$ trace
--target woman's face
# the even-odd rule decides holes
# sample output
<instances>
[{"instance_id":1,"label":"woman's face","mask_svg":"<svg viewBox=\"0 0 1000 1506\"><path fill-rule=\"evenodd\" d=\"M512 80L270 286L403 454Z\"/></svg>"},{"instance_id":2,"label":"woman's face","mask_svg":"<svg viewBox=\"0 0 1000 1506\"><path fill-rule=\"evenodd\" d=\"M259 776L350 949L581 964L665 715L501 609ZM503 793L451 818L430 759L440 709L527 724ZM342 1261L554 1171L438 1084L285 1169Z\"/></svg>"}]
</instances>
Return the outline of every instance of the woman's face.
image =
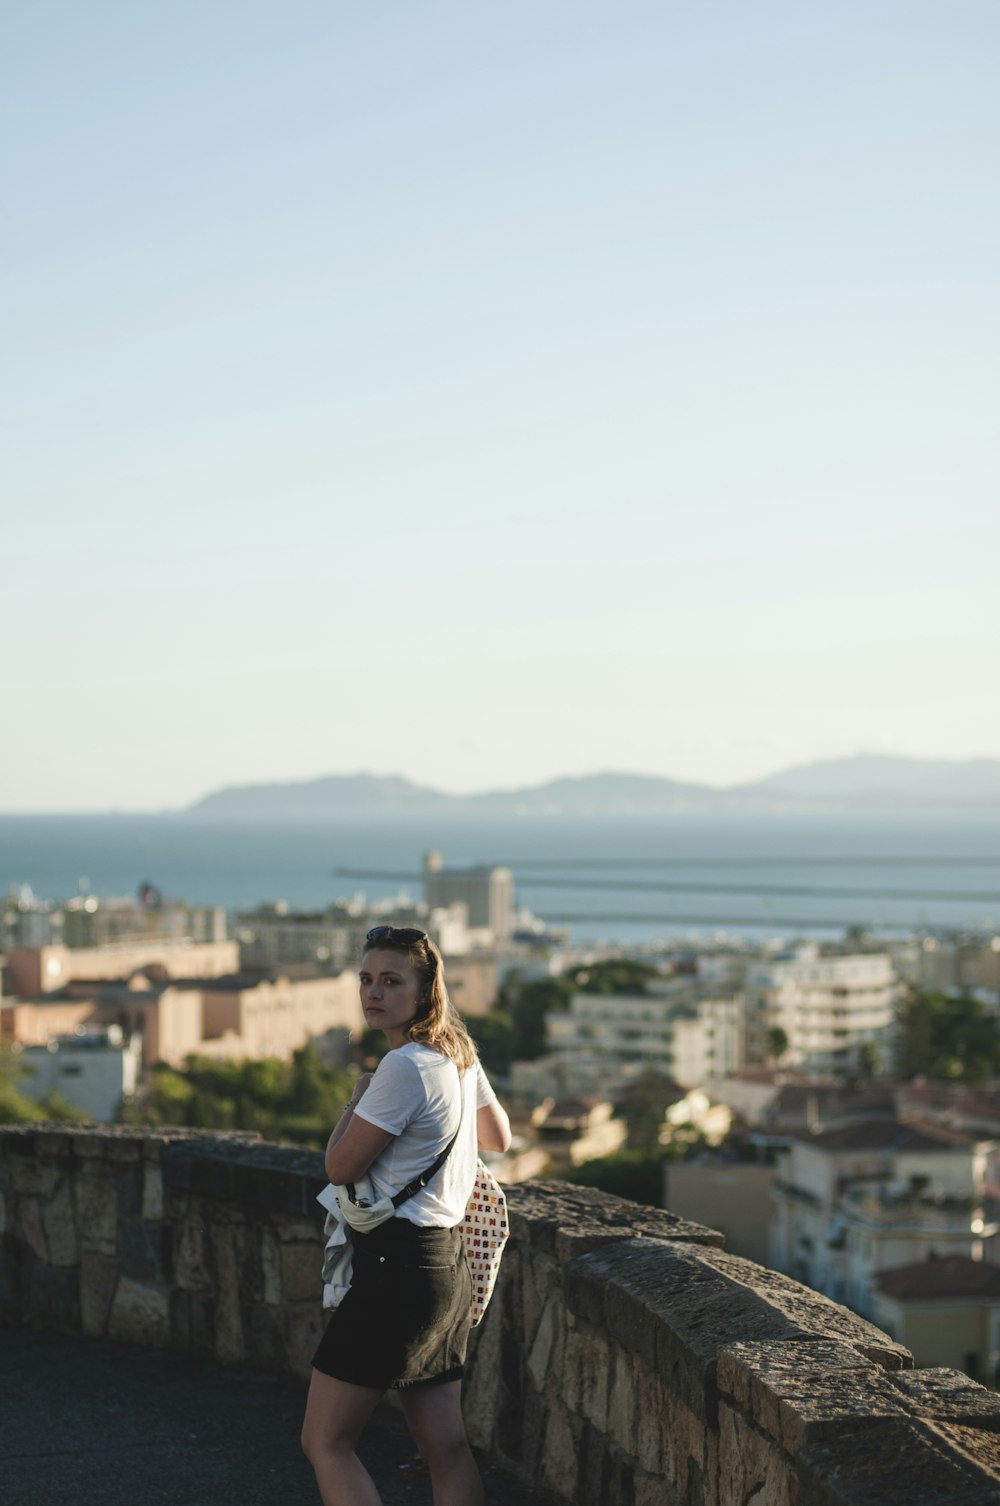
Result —
<instances>
[{"instance_id":1,"label":"woman's face","mask_svg":"<svg viewBox=\"0 0 1000 1506\"><path fill-rule=\"evenodd\" d=\"M419 976L405 955L397 951L372 948L364 954L359 974L361 1003L368 1027L385 1031L391 1049L403 1045L408 1037L406 1028L416 1016L420 999L421 989Z\"/></svg>"}]
</instances>

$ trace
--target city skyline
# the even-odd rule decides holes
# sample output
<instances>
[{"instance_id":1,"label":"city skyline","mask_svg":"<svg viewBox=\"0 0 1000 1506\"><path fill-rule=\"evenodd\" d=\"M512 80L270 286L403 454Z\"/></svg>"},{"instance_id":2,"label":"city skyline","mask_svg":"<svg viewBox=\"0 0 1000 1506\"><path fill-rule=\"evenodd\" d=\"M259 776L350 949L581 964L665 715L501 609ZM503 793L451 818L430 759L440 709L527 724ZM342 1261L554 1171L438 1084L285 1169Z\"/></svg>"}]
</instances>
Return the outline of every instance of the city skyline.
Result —
<instances>
[{"instance_id":1,"label":"city skyline","mask_svg":"<svg viewBox=\"0 0 1000 1506\"><path fill-rule=\"evenodd\" d=\"M867 752L954 759L1000 755L997 458L990 430L997 401L998 100L991 73L1000 13L984 0L941 11L890 1L809 14L787 0L701 12L639 1L626 15L559 1L480 14L451 0L357 12L306 1L291 20L257 4L179 5L144 15L111 0L75 12L43 0L8 19L1 156L5 187L4 558L6 734L0 754L0 809L17 811L179 808L222 786L367 769L464 794L616 768L727 787L806 762Z\"/></svg>"}]
</instances>

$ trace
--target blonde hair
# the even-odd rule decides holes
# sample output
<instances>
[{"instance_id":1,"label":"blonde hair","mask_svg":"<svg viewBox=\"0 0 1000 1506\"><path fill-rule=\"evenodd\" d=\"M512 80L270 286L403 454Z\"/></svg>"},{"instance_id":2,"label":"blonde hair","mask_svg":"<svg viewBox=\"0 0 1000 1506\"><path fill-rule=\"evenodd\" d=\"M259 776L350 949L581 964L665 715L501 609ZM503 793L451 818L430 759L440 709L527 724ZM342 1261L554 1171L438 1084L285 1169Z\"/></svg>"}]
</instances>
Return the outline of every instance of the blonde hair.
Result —
<instances>
[{"instance_id":1,"label":"blonde hair","mask_svg":"<svg viewBox=\"0 0 1000 1506\"><path fill-rule=\"evenodd\" d=\"M371 950L393 951L405 955L417 974L420 984L420 997L415 1018L406 1029L409 1040L426 1045L449 1057L461 1073L475 1065L479 1055L462 1018L450 1000L445 983L443 959L436 945L426 936L419 939L404 939L406 932L400 933L387 926L386 934L365 943L364 954Z\"/></svg>"}]
</instances>

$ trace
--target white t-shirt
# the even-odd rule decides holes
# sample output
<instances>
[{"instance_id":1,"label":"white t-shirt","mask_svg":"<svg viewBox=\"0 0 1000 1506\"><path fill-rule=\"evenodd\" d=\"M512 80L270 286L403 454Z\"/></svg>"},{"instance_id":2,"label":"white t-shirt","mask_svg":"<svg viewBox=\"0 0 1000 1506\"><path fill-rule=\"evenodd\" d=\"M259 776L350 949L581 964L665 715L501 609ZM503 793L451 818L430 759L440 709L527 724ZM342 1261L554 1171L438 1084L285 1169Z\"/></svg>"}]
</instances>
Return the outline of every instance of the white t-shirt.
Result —
<instances>
[{"instance_id":1,"label":"white t-shirt","mask_svg":"<svg viewBox=\"0 0 1000 1506\"><path fill-rule=\"evenodd\" d=\"M477 1157L477 1111L497 1098L479 1062L461 1076L451 1058L420 1043L410 1042L385 1054L354 1113L396 1137L368 1169L376 1196L393 1196L411 1180L427 1170L448 1143L459 1124L459 1086L464 1093L464 1112L459 1135L446 1161L427 1186L401 1205L394 1214L418 1225L453 1227L462 1221L473 1184Z\"/></svg>"}]
</instances>

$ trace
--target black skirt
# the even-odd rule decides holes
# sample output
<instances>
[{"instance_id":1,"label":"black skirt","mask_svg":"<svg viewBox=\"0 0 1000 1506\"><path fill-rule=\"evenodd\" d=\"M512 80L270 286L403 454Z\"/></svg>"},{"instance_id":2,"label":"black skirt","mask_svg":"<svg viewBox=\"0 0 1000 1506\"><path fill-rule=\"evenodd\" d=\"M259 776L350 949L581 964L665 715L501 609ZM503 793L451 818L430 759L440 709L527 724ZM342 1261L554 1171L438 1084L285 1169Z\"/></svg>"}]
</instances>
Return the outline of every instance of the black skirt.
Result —
<instances>
[{"instance_id":1,"label":"black skirt","mask_svg":"<svg viewBox=\"0 0 1000 1506\"><path fill-rule=\"evenodd\" d=\"M396 1216L369 1233L350 1231L353 1248L351 1287L332 1315L312 1361L314 1368L334 1378L357 1385L382 1389L444 1383L462 1377L471 1320L471 1279L466 1262L461 1228L422 1227Z\"/></svg>"}]
</instances>

